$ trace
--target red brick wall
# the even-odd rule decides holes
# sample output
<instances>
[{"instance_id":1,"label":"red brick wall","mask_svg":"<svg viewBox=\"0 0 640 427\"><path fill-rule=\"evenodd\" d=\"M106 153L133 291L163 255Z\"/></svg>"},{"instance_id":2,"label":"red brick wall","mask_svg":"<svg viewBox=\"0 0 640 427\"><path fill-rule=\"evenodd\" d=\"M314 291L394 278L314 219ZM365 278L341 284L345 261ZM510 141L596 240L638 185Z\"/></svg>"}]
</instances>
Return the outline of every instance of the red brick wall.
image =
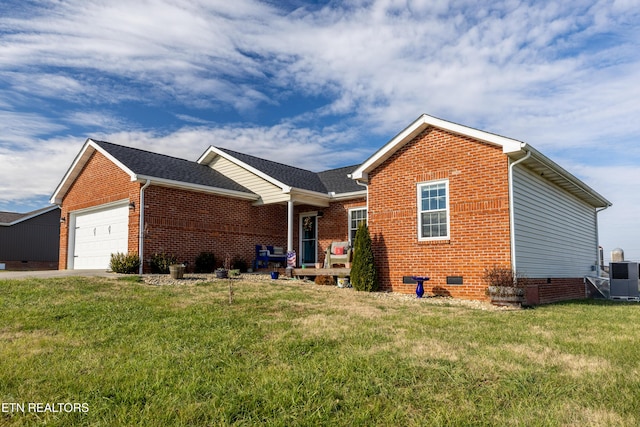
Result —
<instances>
[{"instance_id":1,"label":"red brick wall","mask_svg":"<svg viewBox=\"0 0 640 427\"><path fill-rule=\"evenodd\" d=\"M300 214L313 211L322 211L323 216L318 218L318 257L317 262L323 264L326 250L333 241L346 241L349 237L348 213L350 209L359 208L366 208L366 197L359 198L331 203L329 207L317 207L305 205L296 206L294 213L294 246L299 254L299 244Z\"/></svg>"},{"instance_id":2,"label":"red brick wall","mask_svg":"<svg viewBox=\"0 0 640 427\"><path fill-rule=\"evenodd\" d=\"M60 231L60 244L59 269L67 269L67 264L69 212L101 205L121 200L128 199L139 206L139 190L141 185L136 182L131 182L129 175L124 172L99 152L95 152L91 157L64 197L61 206L61 218L65 218L66 222L61 224ZM128 247L130 252L138 253L138 225L139 219L137 209L129 213L129 240Z\"/></svg>"},{"instance_id":3,"label":"red brick wall","mask_svg":"<svg viewBox=\"0 0 640 427\"><path fill-rule=\"evenodd\" d=\"M157 186L152 185L145 190L145 260L149 260L154 253L166 253L176 255L180 261L187 261L193 266L197 255L203 251L213 252L220 266L227 255L232 259L237 256L244 259L250 267L254 259L256 244L267 244L286 247L287 231L287 205L252 206L252 201Z\"/></svg>"},{"instance_id":4,"label":"red brick wall","mask_svg":"<svg viewBox=\"0 0 640 427\"><path fill-rule=\"evenodd\" d=\"M544 304L568 300L586 299L586 287L583 278L554 278L552 279L528 279L527 292L527 304L534 305Z\"/></svg>"},{"instance_id":5,"label":"red brick wall","mask_svg":"<svg viewBox=\"0 0 640 427\"><path fill-rule=\"evenodd\" d=\"M145 189L145 225L144 260L148 261L153 254L162 252L176 255L180 261L188 261L192 266L198 254L203 251L212 251L220 265L226 257L241 257L251 266L255 253L255 245L260 244L287 247L287 205L252 206L252 201L152 185ZM63 199L61 214L68 221L61 225L59 269L66 269L67 257L69 212L102 205L124 199L128 199L136 204L136 209L129 212L129 252L138 253L139 195L142 184L130 181L130 177L100 153L96 152L89 160ZM297 206L294 217L294 249L298 251L299 212L323 210L324 215L319 221L319 236L318 261L323 263L324 251L331 241L348 239L348 209L358 206L366 206L365 197L351 201L333 203L327 208ZM146 262L145 273L149 270Z\"/></svg>"},{"instance_id":6,"label":"red brick wall","mask_svg":"<svg viewBox=\"0 0 640 427\"><path fill-rule=\"evenodd\" d=\"M382 289L410 293L415 292L415 284L403 284L403 276L426 275L432 279L424 285L427 292L469 299L487 299L482 277L485 267L496 265L510 266L510 248L508 188L508 160L501 148L433 128L429 128L398 150L386 161L369 174L369 226L373 242L376 265ZM450 239L445 241L418 241L417 183L444 179L449 179L450 225ZM446 276L463 276L463 285L446 285Z\"/></svg>"}]
</instances>

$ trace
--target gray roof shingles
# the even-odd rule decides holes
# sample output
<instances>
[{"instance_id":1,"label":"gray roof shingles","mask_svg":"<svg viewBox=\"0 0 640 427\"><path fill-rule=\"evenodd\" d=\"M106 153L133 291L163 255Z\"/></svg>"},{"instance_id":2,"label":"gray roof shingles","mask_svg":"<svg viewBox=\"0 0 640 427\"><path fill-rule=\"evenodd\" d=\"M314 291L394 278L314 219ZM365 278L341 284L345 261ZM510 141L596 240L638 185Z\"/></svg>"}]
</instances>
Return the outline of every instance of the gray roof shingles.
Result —
<instances>
[{"instance_id":1,"label":"gray roof shingles","mask_svg":"<svg viewBox=\"0 0 640 427\"><path fill-rule=\"evenodd\" d=\"M243 192L252 194L249 190L222 174L205 165L201 165L196 162L111 143L104 141L92 140L98 145L137 175L146 176ZM348 177L349 173L356 169L358 165L339 168L317 173L303 169L249 155L224 148L216 147L220 150L288 186L321 193L345 193L359 191L364 189Z\"/></svg>"},{"instance_id":2,"label":"gray roof shingles","mask_svg":"<svg viewBox=\"0 0 640 427\"><path fill-rule=\"evenodd\" d=\"M252 194L252 192L229 178L207 166L196 163L196 162L119 145L103 141L92 140L137 175L147 176L157 178L235 191Z\"/></svg>"},{"instance_id":3,"label":"gray roof shingles","mask_svg":"<svg viewBox=\"0 0 640 427\"><path fill-rule=\"evenodd\" d=\"M42 208L36 210L25 213L8 212L4 211L0 212L0 224L9 224L27 217L36 216L42 213L48 212L48 211L52 210L53 206L50 206Z\"/></svg>"},{"instance_id":4,"label":"gray roof shingles","mask_svg":"<svg viewBox=\"0 0 640 427\"><path fill-rule=\"evenodd\" d=\"M297 188L323 193L327 193L331 192L340 193L359 191L364 189L346 175L356 169L358 165L340 168L317 173L303 169L260 158L220 147L215 147L218 149L273 178L286 185Z\"/></svg>"},{"instance_id":5,"label":"gray roof shingles","mask_svg":"<svg viewBox=\"0 0 640 427\"><path fill-rule=\"evenodd\" d=\"M325 186L328 192L332 192L338 194L355 192L364 190L364 187L359 185L352 179L347 176L356 169L360 165L353 165L345 167L319 172L318 176Z\"/></svg>"}]
</instances>

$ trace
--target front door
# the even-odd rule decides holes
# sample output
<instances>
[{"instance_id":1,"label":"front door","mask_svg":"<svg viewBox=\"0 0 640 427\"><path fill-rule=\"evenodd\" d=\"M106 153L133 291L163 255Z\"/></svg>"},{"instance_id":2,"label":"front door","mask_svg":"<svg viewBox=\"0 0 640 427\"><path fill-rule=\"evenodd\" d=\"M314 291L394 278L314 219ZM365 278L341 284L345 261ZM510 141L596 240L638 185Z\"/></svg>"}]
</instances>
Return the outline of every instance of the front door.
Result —
<instances>
[{"instance_id":1,"label":"front door","mask_svg":"<svg viewBox=\"0 0 640 427\"><path fill-rule=\"evenodd\" d=\"M300 218L301 256L299 261L301 264L312 265L317 262L317 217L315 213L311 214L302 214Z\"/></svg>"}]
</instances>

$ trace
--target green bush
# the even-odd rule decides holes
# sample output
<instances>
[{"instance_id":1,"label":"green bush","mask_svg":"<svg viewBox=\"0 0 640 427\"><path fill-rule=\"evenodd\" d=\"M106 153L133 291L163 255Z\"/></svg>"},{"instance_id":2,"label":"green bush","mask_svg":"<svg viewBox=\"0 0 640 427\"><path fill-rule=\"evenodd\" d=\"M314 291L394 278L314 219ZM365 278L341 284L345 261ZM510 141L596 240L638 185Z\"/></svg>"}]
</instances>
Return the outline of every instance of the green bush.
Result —
<instances>
[{"instance_id":1,"label":"green bush","mask_svg":"<svg viewBox=\"0 0 640 427\"><path fill-rule=\"evenodd\" d=\"M215 269L215 258L213 253L209 252L203 251L196 257L195 262L195 273L212 273Z\"/></svg>"},{"instance_id":2,"label":"green bush","mask_svg":"<svg viewBox=\"0 0 640 427\"><path fill-rule=\"evenodd\" d=\"M177 257L174 255L164 253L156 253L151 257L150 264L152 273L157 274L169 274L169 266L177 263Z\"/></svg>"},{"instance_id":3,"label":"green bush","mask_svg":"<svg viewBox=\"0 0 640 427\"><path fill-rule=\"evenodd\" d=\"M113 272L117 273L128 274L136 274L139 272L140 260L138 254L132 253L126 254L118 252L111 254L110 263L110 268Z\"/></svg>"},{"instance_id":4,"label":"green bush","mask_svg":"<svg viewBox=\"0 0 640 427\"><path fill-rule=\"evenodd\" d=\"M354 289L361 291L373 292L378 290L379 286L376 273L371 239L367 225L365 223L361 223L356 233L353 251L353 258L351 270L351 283Z\"/></svg>"}]
</instances>

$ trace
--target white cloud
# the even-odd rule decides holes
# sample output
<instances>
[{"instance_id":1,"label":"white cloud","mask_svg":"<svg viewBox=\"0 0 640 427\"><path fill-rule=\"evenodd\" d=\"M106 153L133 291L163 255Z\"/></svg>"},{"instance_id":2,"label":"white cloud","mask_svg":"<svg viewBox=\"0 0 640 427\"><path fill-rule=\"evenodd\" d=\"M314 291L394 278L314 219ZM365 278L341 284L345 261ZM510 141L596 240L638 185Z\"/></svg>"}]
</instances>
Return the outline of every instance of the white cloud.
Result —
<instances>
[{"instance_id":1,"label":"white cloud","mask_svg":"<svg viewBox=\"0 0 640 427\"><path fill-rule=\"evenodd\" d=\"M360 161L380 147L379 140L392 137L423 112L531 143L612 200L616 205L602 214L602 237L634 253L632 238L640 241L636 218L640 178L634 170L640 159L640 104L636 101L640 96L640 11L636 0L578 0L570 2L490 2L431 0L356 0L319 5L293 1L290 9L250 0L221 1L149 0L144 2L75 0L65 2L29 3L16 2L0 19L0 157L4 167L0 168L1 198L15 200L49 192L88 135L195 160L208 145L217 145L316 170ZM187 115L170 106L171 115L198 126L169 129L140 130L133 118L106 113L125 101L157 106L167 104L191 107ZM23 112L32 103L60 100L73 104L70 111L56 111L52 118ZM196 116L198 110L235 110L234 123L210 123ZM97 134L48 139L47 135L65 133L73 123L101 131ZM263 124L239 122L282 107L286 115ZM312 107L287 105L295 97L327 100ZM38 177L20 163L38 164ZM626 178L623 185L611 178L618 172Z\"/></svg>"}]
</instances>

